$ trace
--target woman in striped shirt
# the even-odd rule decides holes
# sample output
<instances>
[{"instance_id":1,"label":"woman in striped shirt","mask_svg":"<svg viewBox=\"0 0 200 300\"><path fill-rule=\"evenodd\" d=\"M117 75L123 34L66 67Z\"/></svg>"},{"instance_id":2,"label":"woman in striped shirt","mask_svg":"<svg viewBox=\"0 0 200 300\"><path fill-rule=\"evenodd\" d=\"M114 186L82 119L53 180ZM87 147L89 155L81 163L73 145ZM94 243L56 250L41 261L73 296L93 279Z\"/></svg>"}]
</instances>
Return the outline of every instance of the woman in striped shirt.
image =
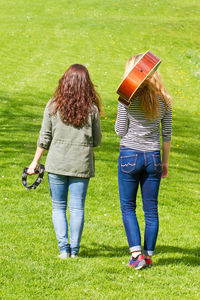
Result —
<instances>
[{"instance_id":1,"label":"woman in striped shirt","mask_svg":"<svg viewBox=\"0 0 200 300\"><path fill-rule=\"evenodd\" d=\"M171 143L172 121L172 102L170 96L164 87L159 72L155 71L152 76L147 79L144 85L139 92L139 96L134 99L129 107L126 107L119 101L117 119L115 125L115 132L121 137L119 158L118 163L118 183L122 217L131 254L131 258L129 264L130 268L140 269L147 266L152 267L152 260L151 258L154 254L158 231L158 212L157 208L159 187L161 178L168 177L168 163ZM136 208L136 197L139 184L140 184L142 197L145 222L144 245L144 251L142 255L140 230L135 212ZM125 76L133 67L142 56L142 53L129 59L126 65ZM162 144L162 160L160 154L160 128L161 126Z\"/></svg>"}]
</instances>

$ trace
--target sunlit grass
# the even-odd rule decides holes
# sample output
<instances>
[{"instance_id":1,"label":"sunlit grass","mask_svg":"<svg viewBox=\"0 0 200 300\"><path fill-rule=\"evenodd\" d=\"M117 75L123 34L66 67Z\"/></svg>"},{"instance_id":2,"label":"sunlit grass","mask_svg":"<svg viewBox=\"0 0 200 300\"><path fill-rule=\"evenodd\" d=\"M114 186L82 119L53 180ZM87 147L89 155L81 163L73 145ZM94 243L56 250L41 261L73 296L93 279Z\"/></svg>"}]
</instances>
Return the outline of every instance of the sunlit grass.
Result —
<instances>
[{"instance_id":1,"label":"sunlit grass","mask_svg":"<svg viewBox=\"0 0 200 300\"><path fill-rule=\"evenodd\" d=\"M6 299L199 299L199 205L200 193L199 189L200 109L199 59L200 51L199 28L200 24L197 12L200 6L196 1L128 1L110 0L102 2L95 0L66 1L62 0L32 1L8 1L2 0L0 24L1 55L0 70L1 79L0 96L0 223L1 229L0 252L0 298ZM150 50L162 59L160 69L165 85L173 98L173 131L172 150L170 160L169 177L162 181L159 198L160 227L153 268L138 272L127 268L129 256L128 247L121 218L117 182L117 164L119 140L114 131L114 124L117 108L117 100L116 89L122 77L126 60L129 56ZM21 185L21 177L24 166L28 166L34 153L42 119L43 109L50 98L60 77L68 66L73 63L81 63L86 65L102 98L105 114L102 118L102 126L103 138L101 146L95 150L96 164L96 177L90 181L85 210L85 224L81 246L80 257L76 260L60 261L57 257L58 253L56 240L51 219L51 203L48 188L47 175L37 190L28 191ZM138 216L143 236L144 226L141 198L139 193L137 204Z\"/></svg>"}]
</instances>

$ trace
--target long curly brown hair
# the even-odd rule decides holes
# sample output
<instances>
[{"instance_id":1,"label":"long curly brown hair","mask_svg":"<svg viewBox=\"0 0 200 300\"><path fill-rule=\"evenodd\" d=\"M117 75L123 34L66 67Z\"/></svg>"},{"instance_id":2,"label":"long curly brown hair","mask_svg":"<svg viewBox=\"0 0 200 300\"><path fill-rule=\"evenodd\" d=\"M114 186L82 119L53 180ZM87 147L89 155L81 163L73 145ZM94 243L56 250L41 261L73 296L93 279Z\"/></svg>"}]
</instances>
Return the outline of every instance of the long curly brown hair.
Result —
<instances>
[{"instance_id":1,"label":"long curly brown hair","mask_svg":"<svg viewBox=\"0 0 200 300\"><path fill-rule=\"evenodd\" d=\"M86 125L88 120L88 116L92 109L92 102L96 105L100 113L101 111L101 103L100 98L94 87L94 86L90 78L89 73L86 67L80 64L74 64L69 67L61 78L60 77L59 83L53 95L53 100L50 102L53 106L53 115L59 110L60 117L63 122L67 124L70 124L76 127L80 127Z\"/></svg>"},{"instance_id":2,"label":"long curly brown hair","mask_svg":"<svg viewBox=\"0 0 200 300\"><path fill-rule=\"evenodd\" d=\"M168 112L172 105L172 98L164 87L161 77L158 71L155 71L152 75L148 77L142 85L142 87L138 89L137 95L138 95L141 101L141 106L144 112L147 119L155 119L160 116L160 105L159 98L160 96L163 100L167 110ZM144 54L139 54L130 58L129 58L126 64L125 72L124 77L125 77L143 55Z\"/></svg>"}]
</instances>

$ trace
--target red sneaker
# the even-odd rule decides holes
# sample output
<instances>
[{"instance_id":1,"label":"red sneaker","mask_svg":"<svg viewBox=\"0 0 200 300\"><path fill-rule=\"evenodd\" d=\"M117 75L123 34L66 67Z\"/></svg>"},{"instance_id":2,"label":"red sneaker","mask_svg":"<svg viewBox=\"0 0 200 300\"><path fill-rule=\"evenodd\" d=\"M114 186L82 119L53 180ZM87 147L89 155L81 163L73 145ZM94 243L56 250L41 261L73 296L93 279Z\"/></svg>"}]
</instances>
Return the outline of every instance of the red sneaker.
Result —
<instances>
[{"instance_id":1,"label":"red sneaker","mask_svg":"<svg viewBox=\"0 0 200 300\"><path fill-rule=\"evenodd\" d=\"M137 270L141 269L146 266L146 263L143 255L141 254L140 254L135 258L132 257L129 261L129 268L135 268Z\"/></svg>"},{"instance_id":2,"label":"red sneaker","mask_svg":"<svg viewBox=\"0 0 200 300\"><path fill-rule=\"evenodd\" d=\"M146 266L148 267L152 267L152 260L149 258L145 258Z\"/></svg>"}]
</instances>

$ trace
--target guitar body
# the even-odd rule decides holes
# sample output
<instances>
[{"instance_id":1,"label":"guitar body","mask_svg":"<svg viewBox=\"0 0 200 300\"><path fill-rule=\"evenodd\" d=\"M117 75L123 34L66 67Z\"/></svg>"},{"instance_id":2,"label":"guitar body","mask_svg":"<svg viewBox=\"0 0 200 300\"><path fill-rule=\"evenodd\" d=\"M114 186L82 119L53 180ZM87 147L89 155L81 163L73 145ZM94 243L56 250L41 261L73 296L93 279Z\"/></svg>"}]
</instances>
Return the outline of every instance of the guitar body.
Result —
<instances>
[{"instance_id":1,"label":"guitar body","mask_svg":"<svg viewBox=\"0 0 200 300\"><path fill-rule=\"evenodd\" d=\"M147 77L153 74L161 63L161 61L159 58L149 51L147 51L134 66L130 72L128 74L123 80L119 86L117 90L117 93L119 96L118 100L122 103L127 106L130 106L131 102L131 101L137 94L137 90L142 87L143 82L147 79Z\"/></svg>"}]
</instances>

